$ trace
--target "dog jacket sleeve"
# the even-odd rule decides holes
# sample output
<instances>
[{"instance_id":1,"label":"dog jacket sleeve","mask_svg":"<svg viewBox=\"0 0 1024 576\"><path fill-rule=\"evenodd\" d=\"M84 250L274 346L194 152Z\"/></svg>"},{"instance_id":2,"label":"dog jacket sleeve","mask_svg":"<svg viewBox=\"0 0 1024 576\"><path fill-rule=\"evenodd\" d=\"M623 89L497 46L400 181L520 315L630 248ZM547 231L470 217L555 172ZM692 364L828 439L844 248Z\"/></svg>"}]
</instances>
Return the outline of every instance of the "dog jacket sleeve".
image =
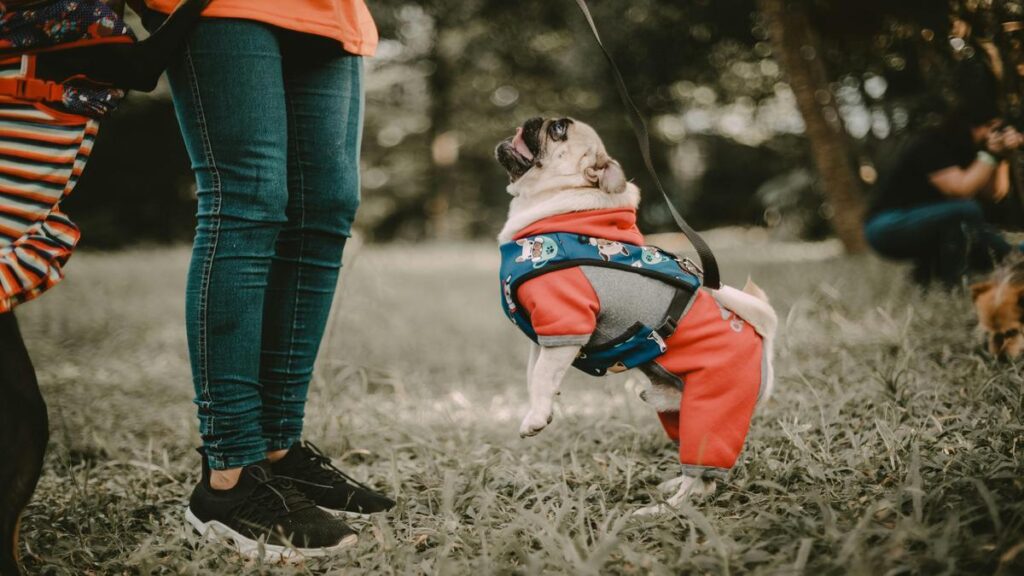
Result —
<instances>
[{"instance_id":1,"label":"dog jacket sleeve","mask_svg":"<svg viewBox=\"0 0 1024 576\"><path fill-rule=\"evenodd\" d=\"M597 325L597 318L600 311L600 303L593 288L580 268L576 267L551 272L528 280L519 287L518 298L528 313L539 344L543 346L587 345Z\"/></svg>"}]
</instances>

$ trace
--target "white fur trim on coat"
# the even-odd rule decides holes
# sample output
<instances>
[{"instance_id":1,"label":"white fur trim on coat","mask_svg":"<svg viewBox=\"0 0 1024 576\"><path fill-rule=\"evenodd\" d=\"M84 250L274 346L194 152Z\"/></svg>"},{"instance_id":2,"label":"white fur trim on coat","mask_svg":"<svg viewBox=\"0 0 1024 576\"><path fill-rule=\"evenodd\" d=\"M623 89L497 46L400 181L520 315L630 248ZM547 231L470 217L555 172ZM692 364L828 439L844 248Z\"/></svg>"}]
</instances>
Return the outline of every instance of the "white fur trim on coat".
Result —
<instances>
[{"instance_id":1,"label":"white fur trim on coat","mask_svg":"<svg viewBox=\"0 0 1024 576\"><path fill-rule=\"evenodd\" d=\"M508 219L497 238L500 243L510 242L516 234L534 222L556 215L583 211L622 208L637 209L640 199L640 190L630 182L625 191L619 194L609 194L595 187L566 189L553 194L541 194L539 198L528 195L515 196L510 204Z\"/></svg>"}]
</instances>

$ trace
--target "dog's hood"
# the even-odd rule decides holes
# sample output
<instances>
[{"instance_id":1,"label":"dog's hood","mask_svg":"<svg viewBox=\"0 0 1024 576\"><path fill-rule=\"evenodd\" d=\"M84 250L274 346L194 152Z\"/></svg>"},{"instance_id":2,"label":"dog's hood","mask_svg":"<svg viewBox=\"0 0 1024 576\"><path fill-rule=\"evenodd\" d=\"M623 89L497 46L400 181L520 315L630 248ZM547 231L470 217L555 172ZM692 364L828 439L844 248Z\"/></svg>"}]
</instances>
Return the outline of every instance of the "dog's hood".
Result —
<instances>
[{"instance_id":1,"label":"dog's hood","mask_svg":"<svg viewBox=\"0 0 1024 576\"><path fill-rule=\"evenodd\" d=\"M644 245L644 238L637 226L637 211L632 208L614 208L558 214L533 222L515 234L513 240L533 235L556 232L574 233L604 239L636 245Z\"/></svg>"}]
</instances>

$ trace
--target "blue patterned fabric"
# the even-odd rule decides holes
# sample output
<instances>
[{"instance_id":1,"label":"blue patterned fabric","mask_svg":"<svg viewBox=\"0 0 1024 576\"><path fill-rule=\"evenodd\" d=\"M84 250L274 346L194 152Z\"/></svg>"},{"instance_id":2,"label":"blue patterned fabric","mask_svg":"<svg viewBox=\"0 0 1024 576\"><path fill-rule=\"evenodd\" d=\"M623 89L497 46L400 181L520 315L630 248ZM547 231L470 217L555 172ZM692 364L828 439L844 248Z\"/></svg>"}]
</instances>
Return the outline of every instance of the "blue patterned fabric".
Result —
<instances>
[{"instance_id":1,"label":"blue patterned fabric","mask_svg":"<svg viewBox=\"0 0 1024 576\"><path fill-rule=\"evenodd\" d=\"M538 339L527 314L518 301L516 296L519 286L524 282L547 272L586 265L615 268L652 277L692 293L701 286L701 280L692 264L656 247L635 245L572 233L544 233L505 243L500 246L502 260L500 274L502 289L502 306L507 318L536 343ZM584 348L573 365L588 374L600 376L610 371L615 372L649 363L666 351L665 341L656 328L639 324L608 343Z\"/></svg>"},{"instance_id":2,"label":"blue patterned fabric","mask_svg":"<svg viewBox=\"0 0 1024 576\"><path fill-rule=\"evenodd\" d=\"M58 47L67 44L135 41L135 36L120 16L101 0L56 0L42 5L21 9L4 9L0 16L0 52L13 55ZM65 111L91 117L104 116L113 110L125 95L124 90L95 83L85 78L76 78L63 82L63 98L59 105Z\"/></svg>"}]
</instances>

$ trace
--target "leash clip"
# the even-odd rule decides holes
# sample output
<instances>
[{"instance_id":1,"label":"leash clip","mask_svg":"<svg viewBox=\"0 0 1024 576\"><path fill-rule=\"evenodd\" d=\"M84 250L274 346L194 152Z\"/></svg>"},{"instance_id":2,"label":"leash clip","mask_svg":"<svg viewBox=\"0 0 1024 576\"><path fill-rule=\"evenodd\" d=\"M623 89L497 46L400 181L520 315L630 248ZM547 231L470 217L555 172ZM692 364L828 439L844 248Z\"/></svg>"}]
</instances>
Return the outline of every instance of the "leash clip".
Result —
<instances>
[{"instance_id":1,"label":"leash clip","mask_svg":"<svg viewBox=\"0 0 1024 576\"><path fill-rule=\"evenodd\" d=\"M683 259L679 261L681 268L685 271L696 276L703 278L704 276L704 272L702 268L690 259L688 257L684 257Z\"/></svg>"}]
</instances>

